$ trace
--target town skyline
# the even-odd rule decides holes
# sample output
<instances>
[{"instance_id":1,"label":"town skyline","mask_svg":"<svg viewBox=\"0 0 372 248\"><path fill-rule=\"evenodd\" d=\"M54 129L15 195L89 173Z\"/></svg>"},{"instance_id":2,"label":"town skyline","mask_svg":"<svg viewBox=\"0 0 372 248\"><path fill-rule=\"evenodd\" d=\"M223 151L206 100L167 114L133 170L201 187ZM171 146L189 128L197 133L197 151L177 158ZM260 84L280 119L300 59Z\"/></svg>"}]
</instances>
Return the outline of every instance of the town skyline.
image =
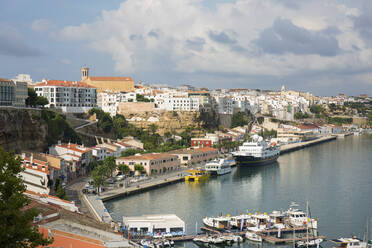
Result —
<instances>
[{"instance_id":1,"label":"town skyline","mask_svg":"<svg viewBox=\"0 0 372 248\"><path fill-rule=\"evenodd\" d=\"M31 3L24 1L5 1L4 6L8 11L0 19L0 37L1 77L11 78L21 73L30 74L35 81L39 81L43 78L76 81L80 80L80 67L86 65L91 68L95 75L132 77L137 82L166 84L173 86L188 84L198 87L221 88L228 84L232 88L266 89L279 90L284 83L290 89L311 92L316 95L322 96L343 93L349 95L372 94L372 51L370 45L372 31L368 25L372 11L366 1L360 0L351 2L334 0L325 3L321 1L285 1L271 0L266 3L225 0L214 1L146 1L140 5L131 0L102 2L96 1L74 3L67 1L58 4L39 0ZM18 12L23 18L14 18Z\"/></svg>"}]
</instances>

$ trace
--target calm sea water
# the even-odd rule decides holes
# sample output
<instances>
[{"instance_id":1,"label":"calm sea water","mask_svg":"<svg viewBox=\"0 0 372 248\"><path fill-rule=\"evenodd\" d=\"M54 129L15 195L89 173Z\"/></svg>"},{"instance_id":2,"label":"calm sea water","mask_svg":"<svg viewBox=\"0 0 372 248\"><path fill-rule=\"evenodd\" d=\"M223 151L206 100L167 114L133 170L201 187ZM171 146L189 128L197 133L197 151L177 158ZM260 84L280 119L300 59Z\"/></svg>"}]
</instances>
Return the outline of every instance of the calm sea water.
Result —
<instances>
[{"instance_id":1,"label":"calm sea water","mask_svg":"<svg viewBox=\"0 0 372 248\"><path fill-rule=\"evenodd\" d=\"M231 174L212 179L205 183L180 183L132 196L104 203L114 219L120 221L122 216L135 216L145 214L159 214L174 213L184 220L187 226L187 233L196 233L196 228L202 226L202 216L215 216L219 214L238 214L244 212L282 210L288 209L290 202L295 200L303 210L308 199L312 216L319 218L318 230L321 235L325 235L329 239L345 236L356 235L362 239L366 225L366 218L372 216L372 135L363 135L361 136L351 136L322 144L280 156L277 163L260 167L246 168L234 168ZM257 246L245 242L242 246ZM184 246L193 247L193 243L188 243Z\"/></svg>"}]
</instances>

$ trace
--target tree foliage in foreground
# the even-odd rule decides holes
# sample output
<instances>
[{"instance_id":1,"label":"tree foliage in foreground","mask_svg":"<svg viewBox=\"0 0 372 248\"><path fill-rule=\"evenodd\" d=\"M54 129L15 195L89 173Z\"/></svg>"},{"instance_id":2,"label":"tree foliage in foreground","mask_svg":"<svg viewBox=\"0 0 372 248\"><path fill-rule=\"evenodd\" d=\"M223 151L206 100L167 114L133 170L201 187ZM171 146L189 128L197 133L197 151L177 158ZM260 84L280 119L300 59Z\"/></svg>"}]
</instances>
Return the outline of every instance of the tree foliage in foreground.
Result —
<instances>
[{"instance_id":1,"label":"tree foliage in foreground","mask_svg":"<svg viewBox=\"0 0 372 248\"><path fill-rule=\"evenodd\" d=\"M38 214L37 210L32 209L21 211L22 208L28 205L30 201L23 193L26 189L21 176L19 174L23 169L20 163L20 159L15 157L13 153L9 152L5 152L0 146L0 247L36 247L40 245L47 245L53 242L51 239L44 239L42 234L38 232L37 226L32 226L32 221Z\"/></svg>"}]
</instances>

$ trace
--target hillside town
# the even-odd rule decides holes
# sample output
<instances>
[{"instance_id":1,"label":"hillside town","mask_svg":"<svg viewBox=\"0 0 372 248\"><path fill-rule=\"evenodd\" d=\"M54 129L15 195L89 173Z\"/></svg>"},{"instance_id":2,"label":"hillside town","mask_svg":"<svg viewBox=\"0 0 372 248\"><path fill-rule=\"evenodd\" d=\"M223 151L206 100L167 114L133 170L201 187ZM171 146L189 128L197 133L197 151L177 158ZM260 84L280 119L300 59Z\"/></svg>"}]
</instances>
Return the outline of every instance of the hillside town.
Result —
<instances>
[{"instance_id":1,"label":"hillside town","mask_svg":"<svg viewBox=\"0 0 372 248\"><path fill-rule=\"evenodd\" d=\"M25 193L42 211L35 224L42 223L38 229L43 233L52 231L58 240L58 235L72 238L74 226L90 230L74 235L83 244L86 236L101 244L111 242L112 247L130 246L126 239L117 234L121 227L110 218L106 218L105 207L90 194L99 194L110 190L118 190L138 186L137 182L180 175L191 168L195 168L220 157L225 157L254 135L263 136L268 142L282 146L315 140L322 137L335 136L342 137L358 132L364 128L371 128L372 122L371 98L367 95L349 96L342 94L324 97L288 89L283 85L279 91L252 89L214 89L200 88L189 85L173 86L135 83L132 77L112 77L90 76L89 68L83 67L81 71L81 81L50 80L45 78L40 82L34 82L29 75L21 74L12 79L0 79L0 102L1 108L37 110L43 115L61 115L76 139L46 141L48 147L42 151L29 149L25 150L15 149L23 170L20 174L26 189ZM92 228L86 223L74 223L73 214L82 215L81 206L88 206L86 213L93 212L93 221L106 222L112 227L95 223ZM86 185L74 190L69 187L81 179L85 179ZM96 235L102 231L106 232L104 236ZM127 133L126 129L132 129L133 133ZM89 144L83 142L90 137ZM116 132L116 137L109 136Z\"/></svg>"}]
</instances>

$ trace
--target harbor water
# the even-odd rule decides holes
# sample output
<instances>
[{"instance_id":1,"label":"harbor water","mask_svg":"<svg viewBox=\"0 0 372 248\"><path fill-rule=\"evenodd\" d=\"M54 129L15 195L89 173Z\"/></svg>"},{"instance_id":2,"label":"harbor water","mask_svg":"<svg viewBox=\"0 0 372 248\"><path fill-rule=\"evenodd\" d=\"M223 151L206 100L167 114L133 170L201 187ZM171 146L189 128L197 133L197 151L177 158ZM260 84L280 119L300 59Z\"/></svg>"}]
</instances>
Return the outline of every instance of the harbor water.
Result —
<instances>
[{"instance_id":1,"label":"harbor water","mask_svg":"<svg viewBox=\"0 0 372 248\"><path fill-rule=\"evenodd\" d=\"M204 183L179 183L139 194L105 202L106 207L115 220L120 221L122 216L136 216L144 214L161 214L174 213L185 221L188 234L195 234L202 225L202 217L207 216L216 216L222 213L234 215L247 212L263 211L270 212L274 210L287 210L291 201L296 201L303 210L307 200L310 206L311 216L319 219L318 226L319 234L324 235L329 239L354 235L363 238L366 225L366 218L372 216L372 135L364 135L360 136L350 136L310 147L280 156L277 163L258 167L234 168L231 174L213 178ZM242 246L246 247L257 246L246 242ZM189 242L185 246L189 247L196 246ZM263 246L273 246L264 242ZM321 246L331 246L326 244Z\"/></svg>"}]
</instances>

